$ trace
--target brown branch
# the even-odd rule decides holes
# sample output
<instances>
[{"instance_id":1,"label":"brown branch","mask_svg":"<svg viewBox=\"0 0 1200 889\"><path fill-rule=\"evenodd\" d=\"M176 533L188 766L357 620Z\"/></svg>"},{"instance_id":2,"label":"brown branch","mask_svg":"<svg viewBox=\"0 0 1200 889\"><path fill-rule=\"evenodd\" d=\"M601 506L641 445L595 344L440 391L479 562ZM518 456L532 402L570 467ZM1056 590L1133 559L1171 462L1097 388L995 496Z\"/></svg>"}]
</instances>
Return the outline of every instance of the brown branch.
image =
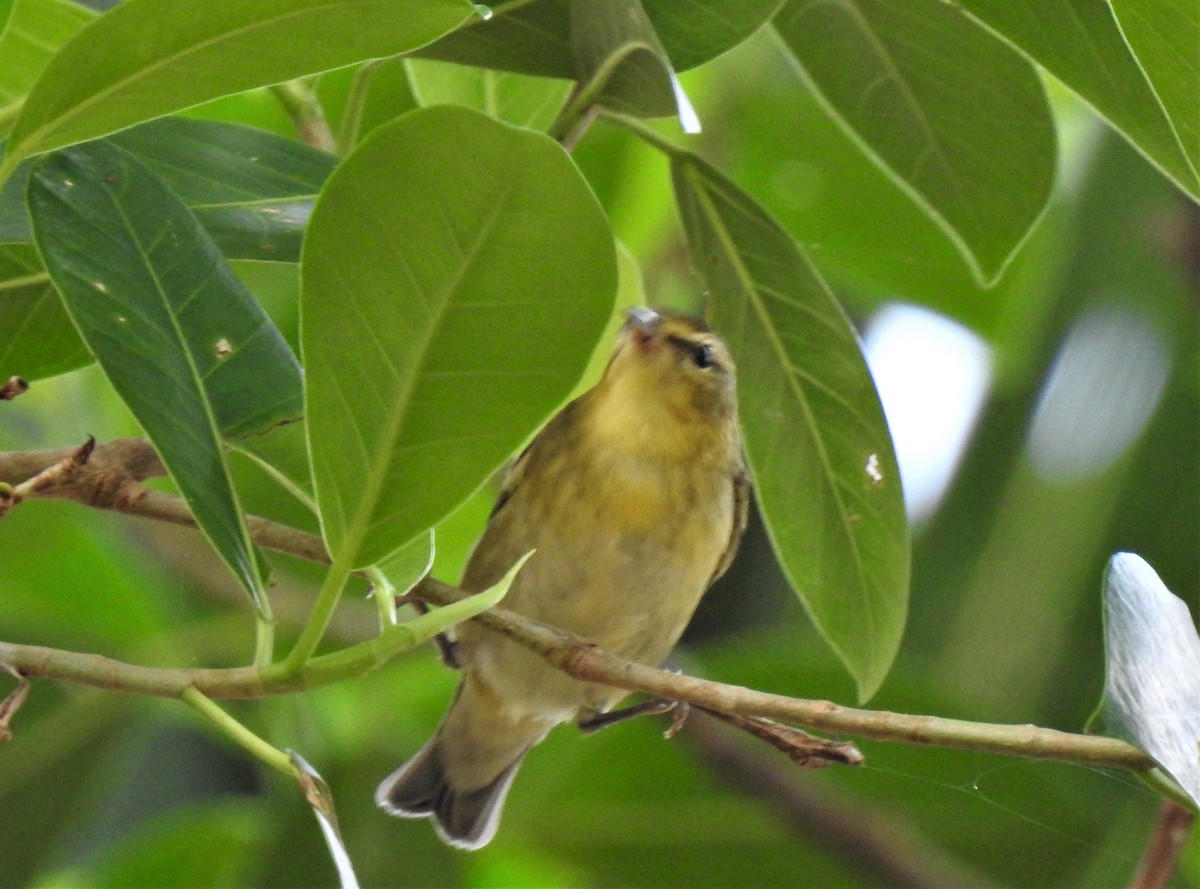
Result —
<instances>
[{"instance_id":1,"label":"brown branch","mask_svg":"<svg viewBox=\"0 0 1200 889\"><path fill-rule=\"evenodd\" d=\"M588 641L497 607L475 618L538 653L570 676L742 717L763 717L818 730L858 737L1141 771L1154 767L1154 760L1128 743L1112 738L1068 733L1029 725L1000 725L844 707L827 701L797 699L700 679L642 665L616 657ZM263 685L263 672L248 667L231 670L152 670L93 656L0 643L0 659L26 675L60 679L151 694L177 695L182 679L210 697L250 697L303 689L306 683L290 680ZM70 497L88 504L182 524L193 524L182 499L141 488L136 497L103 497L105 473L92 480L101 490L88 489L88 474L100 467L124 466L135 480L161 473L161 465L145 441L128 439L97 447L85 469L72 482L40 496ZM256 540L263 546L322 563L328 561L322 542L315 536L262 519L250 519ZM70 455L71 451L0 455L0 480L19 483ZM467 593L428 577L413 592L422 599L442 605L463 599Z\"/></svg>"},{"instance_id":2,"label":"brown branch","mask_svg":"<svg viewBox=\"0 0 1200 889\"><path fill-rule=\"evenodd\" d=\"M1196 817L1195 813L1169 800L1163 802L1152 836L1134 877L1130 884L1130 889L1162 889L1166 887L1182 853L1188 842Z\"/></svg>"},{"instance_id":3,"label":"brown branch","mask_svg":"<svg viewBox=\"0 0 1200 889\"><path fill-rule=\"evenodd\" d=\"M182 498L147 488L141 482L149 478L165 476L166 470L152 445L145 438L125 438L94 446L85 460L78 461L79 448L0 454L0 481L13 485L15 491L24 491L24 497L34 496L76 500L86 505L187 527L197 527L191 510ZM309 561L328 563L324 543L318 537L260 517L247 516L247 525L254 541L263 547L290 554ZM36 490L26 490L35 480L40 480ZM0 501L0 516L5 508Z\"/></svg>"},{"instance_id":4,"label":"brown branch","mask_svg":"<svg viewBox=\"0 0 1200 889\"><path fill-rule=\"evenodd\" d=\"M18 376L11 376L7 381L0 385L0 400L10 401L29 390L29 382Z\"/></svg>"},{"instance_id":5,"label":"brown branch","mask_svg":"<svg viewBox=\"0 0 1200 889\"><path fill-rule=\"evenodd\" d=\"M826 701L799 699L701 679L635 663L610 654L589 641L496 607L474 619L530 648L573 677L690 704L723 713L780 720L794 725L869 739L927 745L1141 771L1154 767L1153 759L1126 742L1106 737L1068 733L1030 725L1007 725L849 708ZM461 590L427 577L412 592L436 604L447 604L465 597Z\"/></svg>"}]
</instances>

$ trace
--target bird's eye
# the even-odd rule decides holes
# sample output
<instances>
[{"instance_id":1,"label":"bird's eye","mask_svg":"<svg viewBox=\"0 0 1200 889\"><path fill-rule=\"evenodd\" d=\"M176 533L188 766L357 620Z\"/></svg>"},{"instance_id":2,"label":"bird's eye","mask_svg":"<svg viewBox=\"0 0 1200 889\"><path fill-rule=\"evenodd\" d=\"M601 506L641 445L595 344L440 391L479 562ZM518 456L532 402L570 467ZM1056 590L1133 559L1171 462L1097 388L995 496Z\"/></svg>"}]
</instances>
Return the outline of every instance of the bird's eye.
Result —
<instances>
[{"instance_id":1,"label":"bird's eye","mask_svg":"<svg viewBox=\"0 0 1200 889\"><path fill-rule=\"evenodd\" d=\"M693 349L692 354L693 360L697 367L704 369L711 368L715 363L715 349L709 344L696 344Z\"/></svg>"}]
</instances>

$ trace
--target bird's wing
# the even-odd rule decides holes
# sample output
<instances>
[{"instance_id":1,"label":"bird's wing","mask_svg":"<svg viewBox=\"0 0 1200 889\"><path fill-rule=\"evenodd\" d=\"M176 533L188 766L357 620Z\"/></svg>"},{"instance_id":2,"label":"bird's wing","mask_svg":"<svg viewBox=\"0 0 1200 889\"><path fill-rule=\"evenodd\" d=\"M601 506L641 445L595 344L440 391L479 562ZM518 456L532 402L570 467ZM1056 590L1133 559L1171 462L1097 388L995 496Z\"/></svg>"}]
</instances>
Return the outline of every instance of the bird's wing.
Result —
<instances>
[{"instance_id":1,"label":"bird's wing","mask_svg":"<svg viewBox=\"0 0 1200 889\"><path fill-rule=\"evenodd\" d=\"M734 558L747 525L749 506L750 486L745 464L740 462L731 480L733 491L733 512L729 540L708 583L709 586L725 573Z\"/></svg>"}]
</instances>

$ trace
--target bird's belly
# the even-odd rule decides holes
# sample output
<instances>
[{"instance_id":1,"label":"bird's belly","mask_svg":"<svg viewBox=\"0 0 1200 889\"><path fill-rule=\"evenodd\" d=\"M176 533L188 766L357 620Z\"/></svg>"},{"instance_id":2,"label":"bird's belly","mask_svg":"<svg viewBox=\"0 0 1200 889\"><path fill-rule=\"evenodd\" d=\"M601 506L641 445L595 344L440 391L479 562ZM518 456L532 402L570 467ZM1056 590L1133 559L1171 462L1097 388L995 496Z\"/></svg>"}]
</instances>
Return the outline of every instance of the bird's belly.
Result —
<instances>
[{"instance_id":1,"label":"bird's belly","mask_svg":"<svg viewBox=\"0 0 1200 889\"><path fill-rule=\"evenodd\" d=\"M707 586L728 537L732 516L717 509L713 515L676 515L647 527L636 512L631 523L607 522L608 534L571 520L540 526L529 545L537 550L519 574L502 606L538 621L577 634L622 657L651 665L658 665L675 645ZM517 717L520 711L567 721L591 711L605 711L627 694L622 690L576 682L535 654L506 638L471 624L461 633L468 665L493 686Z\"/></svg>"}]
</instances>

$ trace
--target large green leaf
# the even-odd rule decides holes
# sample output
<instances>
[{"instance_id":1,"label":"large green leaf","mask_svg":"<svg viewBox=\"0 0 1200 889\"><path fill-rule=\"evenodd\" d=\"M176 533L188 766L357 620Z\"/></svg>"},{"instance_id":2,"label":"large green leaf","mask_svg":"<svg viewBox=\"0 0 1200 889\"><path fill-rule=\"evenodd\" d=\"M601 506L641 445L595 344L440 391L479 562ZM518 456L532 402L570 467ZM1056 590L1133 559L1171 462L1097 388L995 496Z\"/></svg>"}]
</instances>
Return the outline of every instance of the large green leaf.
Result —
<instances>
[{"instance_id":1,"label":"large green leaf","mask_svg":"<svg viewBox=\"0 0 1200 889\"><path fill-rule=\"evenodd\" d=\"M14 3L14 0L0 0L0 40L2 40L9 23Z\"/></svg>"},{"instance_id":2,"label":"large green leaf","mask_svg":"<svg viewBox=\"0 0 1200 889\"><path fill-rule=\"evenodd\" d=\"M28 196L37 247L81 335L152 441L206 534L260 607L265 607L257 558L226 465L221 438L260 430L300 414L300 370L285 341L232 271L186 207L142 163L112 144L98 141L56 153L37 164L31 176Z\"/></svg>"},{"instance_id":3,"label":"large green leaf","mask_svg":"<svg viewBox=\"0 0 1200 889\"><path fill-rule=\"evenodd\" d=\"M613 239L597 202L568 156L544 135L515 129L465 109L447 106L419 110L374 131L332 176L314 211L302 258L301 339L306 371L306 406L313 473L324 535L331 553L359 566L376 563L442 518L465 499L570 391L612 309L616 279Z\"/></svg>"},{"instance_id":4,"label":"large green leaf","mask_svg":"<svg viewBox=\"0 0 1200 889\"><path fill-rule=\"evenodd\" d=\"M13 5L7 29L0 27L0 105L0 137L9 132L23 104L26 95L58 48L95 17L95 13L79 4L62 0L21 0Z\"/></svg>"},{"instance_id":5,"label":"large green leaf","mask_svg":"<svg viewBox=\"0 0 1200 889\"><path fill-rule=\"evenodd\" d=\"M57 292L32 244L0 244L0 380L15 375L34 380L65 372L90 363L91 357L62 306Z\"/></svg>"},{"instance_id":6,"label":"large green leaf","mask_svg":"<svg viewBox=\"0 0 1200 889\"><path fill-rule=\"evenodd\" d=\"M807 80L854 139L944 229L982 283L995 281L1040 216L1051 193L1055 172L1055 140L1053 124L1042 86L1029 62L956 9L940 0L790 0L774 19L775 27Z\"/></svg>"},{"instance_id":7,"label":"large green leaf","mask_svg":"<svg viewBox=\"0 0 1200 889\"><path fill-rule=\"evenodd\" d=\"M909 538L898 468L880 403L851 325L822 280L789 235L762 208L718 172L692 156L681 153L673 161L673 180L695 265L706 281L715 326L728 340L739 366L739 404L747 454L762 515L783 569L817 626L855 678L861 699L869 698L883 681L897 651L905 623L909 575Z\"/></svg>"},{"instance_id":8,"label":"large green leaf","mask_svg":"<svg viewBox=\"0 0 1200 889\"><path fill-rule=\"evenodd\" d=\"M474 21L419 51L432 58L530 74L573 79L578 76L571 36L571 0L535 0L531 2L496 3L492 8L494 14L485 21ZM783 0L747 0L725 4L719 9L705 0L641 0L645 10L675 70L684 70L697 66L734 47L770 19Z\"/></svg>"},{"instance_id":9,"label":"large green leaf","mask_svg":"<svg viewBox=\"0 0 1200 889\"><path fill-rule=\"evenodd\" d=\"M1191 165L1194 176L1200 177L1200 16L1194 0L1112 0L1112 7L1125 39L1136 58ZM1191 194L1200 200L1200 188L1193 183Z\"/></svg>"},{"instance_id":10,"label":"large green leaf","mask_svg":"<svg viewBox=\"0 0 1200 889\"><path fill-rule=\"evenodd\" d=\"M298 262L302 236L316 196L337 161L332 156L290 139L250 127L220 122L169 117L151 121L112 136L113 142L138 157L184 201L229 259ZM31 239L23 193L32 161L24 162L0 189L0 241L25 241Z\"/></svg>"},{"instance_id":11,"label":"large green leaf","mask_svg":"<svg viewBox=\"0 0 1200 889\"><path fill-rule=\"evenodd\" d=\"M1157 166L1194 197L1200 198L1200 160L1194 154L1190 161L1181 142L1119 28L1113 6L1103 0L959 0L964 9L1066 84L1103 115ZM1147 4L1167 14L1171 7L1170 3ZM1157 55L1147 65L1157 69L1161 61ZM1192 84L1200 84L1200 75L1193 70ZM1193 100L1193 109L1200 109L1200 95ZM1200 153L1200 137L1195 138L1195 151ZM1200 45L1200 37L1193 37L1192 46ZM1182 36L1186 27L1173 31Z\"/></svg>"},{"instance_id":12,"label":"large green leaf","mask_svg":"<svg viewBox=\"0 0 1200 889\"><path fill-rule=\"evenodd\" d=\"M258 0L252 3L196 3L191 0L126 0L93 22L54 57L31 92L12 132L9 163L30 155L94 138L219 97L304 75L405 52L429 42L475 14L468 0Z\"/></svg>"}]
</instances>

